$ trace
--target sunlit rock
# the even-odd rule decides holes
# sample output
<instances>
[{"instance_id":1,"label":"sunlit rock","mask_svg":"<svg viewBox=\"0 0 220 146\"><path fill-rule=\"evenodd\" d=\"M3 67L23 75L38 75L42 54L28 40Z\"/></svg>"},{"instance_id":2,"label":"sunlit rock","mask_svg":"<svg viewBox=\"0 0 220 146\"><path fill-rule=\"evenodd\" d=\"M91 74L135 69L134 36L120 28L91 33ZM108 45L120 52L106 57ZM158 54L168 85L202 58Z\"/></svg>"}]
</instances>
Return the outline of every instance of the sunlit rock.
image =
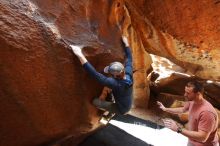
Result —
<instances>
[{"instance_id":1,"label":"sunlit rock","mask_svg":"<svg viewBox=\"0 0 220 146\"><path fill-rule=\"evenodd\" d=\"M201 2L188 0L184 1L161 1L157 0L153 1L139 1L127 0L126 4L131 16L133 26L137 31L141 38L143 44L146 50L151 53L168 58L175 63L183 67L192 73L202 78L216 80L220 80L220 71L218 70L220 67L219 59L220 57L220 35L219 31L220 15L219 3L214 1L205 1Z\"/></svg>"},{"instance_id":2,"label":"sunlit rock","mask_svg":"<svg viewBox=\"0 0 220 146\"><path fill-rule=\"evenodd\" d=\"M93 79L84 71L79 62L63 41L63 39L70 43L84 46L84 52L88 59L98 71L102 72L104 66L115 60L124 61L124 53L121 44L121 33L129 36L134 62L134 103L133 108L139 108L146 109L156 105L150 104L150 88L153 83L147 78L152 69L152 60L149 53L165 57L183 68L176 67L172 69L200 77L204 79L220 81L220 70L219 35L219 3L211 1L200 2L187 0L183 2L154 1L112 0L84 0L80 1L72 0L0 0L0 44L1 48L0 57L0 98L1 118L0 125L3 125L0 132L3 136L0 145L14 146L33 145L45 145L64 141L70 145L76 145L90 132L100 126L98 122L100 116L98 111L91 103L92 98L99 95L103 87ZM160 80L159 87L155 87L155 95L162 92L171 94L175 96L183 94L183 86L188 80L184 77L177 77L174 81L171 75L171 79ZM216 82L207 86L207 95L215 99L215 105L219 107L218 91L219 87L212 87L220 83Z\"/></svg>"}]
</instances>

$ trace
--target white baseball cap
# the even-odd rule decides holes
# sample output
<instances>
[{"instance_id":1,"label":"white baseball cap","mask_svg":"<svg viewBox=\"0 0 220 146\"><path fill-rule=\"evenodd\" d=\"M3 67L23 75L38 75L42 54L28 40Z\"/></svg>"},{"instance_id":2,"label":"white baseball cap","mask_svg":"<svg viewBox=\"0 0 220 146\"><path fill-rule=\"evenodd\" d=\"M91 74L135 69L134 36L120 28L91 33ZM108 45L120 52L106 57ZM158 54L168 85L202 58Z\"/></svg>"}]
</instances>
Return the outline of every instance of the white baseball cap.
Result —
<instances>
[{"instance_id":1,"label":"white baseball cap","mask_svg":"<svg viewBox=\"0 0 220 146\"><path fill-rule=\"evenodd\" d=\"M118 75L124 71L124 67L122 63L118 62L112 62L110 65L105 67L104 70L105 73L109 73L113 75Z\"/></svg>"}]
</instances>

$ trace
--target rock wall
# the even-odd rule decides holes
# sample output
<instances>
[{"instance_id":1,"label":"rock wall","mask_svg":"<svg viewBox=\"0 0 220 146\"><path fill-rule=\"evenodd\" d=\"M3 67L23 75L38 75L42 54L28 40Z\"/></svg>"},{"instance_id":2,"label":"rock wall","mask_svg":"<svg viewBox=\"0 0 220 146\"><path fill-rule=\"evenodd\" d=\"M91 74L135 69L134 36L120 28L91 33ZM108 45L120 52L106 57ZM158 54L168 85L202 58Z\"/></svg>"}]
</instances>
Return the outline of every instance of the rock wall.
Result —
<instances>
[{"instance_id":1,"label":"rock wall","mask_svg":"<svg viewBox=\"0 0 220 146\"><path fill-rule=\"evenodd\" d=\"M188 0L164 1L156 0L152 1L148 0L142 0L138 1L126 0L126 5L130 13L132 21L134 27L140 36L144 46L147 51L154 54L168 58L177 64L185 68L194 74L202 78L216 80L220 81L220 75L218 69L220 65L219 61L220 55L220 41L219 39L220 35L219 31L220 25L220 21L219 17L220 13L220 4L218 1L206 0L208 1L203 0L199 2L195 0Z\"/></svg>"},{"instance_id":2,"label":"rock wall","mask_svg":"<svg viewBox=\"0 0 220 146\"><path fill-rule=\"evenodd\" d=\"M72 0L71 1L63 0L54 1L50 0L0 0L0 44L1 48L0 57L0 108L2 112L0 114L0 132L1 138L0 145L14 146L47 145L52 144L67 139L71 139L69 144L75 145L82 139L84 135L97 128L99 116L96 109L91 104L91 100L94 96L98 96L101 91L102 87L83 70L78 60L61 40L61 38L66 40L72 43L85 46L84 52L89 60L100 73L105 66L114 60L123 61L124 55L121 45L121 31L131 35L129 39L133 47L132 51L135 59L135 80L140 76L143 80L135 82L135 88L144 89L144 93L140 90L135 92L139 97L137 101L143 97L147 104L147 81L145 78L145 68L148 68L149 62L145 63L144 47L137 43L138 36L132 27L127 31L130 24L128 13L125 13L123 1L119 0L110 0L106 1L98 0L84 0L80 1ZM135 55L140 56L140 60L136 60Z\"/></svg>"},{"instance_id":3,"label":"rock wall","mask_svg":"<svg viewBox=\"0 0 220 146\"><path fill-rule=\"evenodd\" d=\"M103 67L112 61L123 61L124 55L120 40L121 33L127 34L131 45L134 61L134 108L147 108L149 97L149 90L147 77L148 71L152 62L148 53L164 56L198 76L207 79L220 80L219 64L219 20L219 3L210 0L200 2L187 0L183 1L180 0L173 2L154 0L155 1L111 0L83 0L79 1L75 0L0 0L0 100L1 117L0 124L0 134L1 138L0 145L14 146L45 145L51 144L70 138L69 145L75 145L88 133L94 130L99 126L98 122L99 116L96 109L91 105L91 100L94 96L98 96L101 91L102 87L83 70L78 60L72 53L61 39L64 39L73 44L84 45L84 52L88 59L98 71L102 72Z\"/></svg>"}]
</instances>

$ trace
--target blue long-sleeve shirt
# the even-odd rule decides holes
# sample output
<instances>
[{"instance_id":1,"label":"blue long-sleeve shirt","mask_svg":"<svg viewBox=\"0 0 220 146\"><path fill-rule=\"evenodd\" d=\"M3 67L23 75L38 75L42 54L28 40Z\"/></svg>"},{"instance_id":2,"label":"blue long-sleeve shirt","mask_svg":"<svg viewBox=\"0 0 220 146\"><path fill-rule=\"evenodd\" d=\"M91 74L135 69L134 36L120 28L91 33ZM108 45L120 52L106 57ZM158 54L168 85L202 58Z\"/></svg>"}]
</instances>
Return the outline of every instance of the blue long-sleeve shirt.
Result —
<instances>
[{"instance_id":1,"label":"blue long-sleeve shirt","mask_svg":"<svg viewBox=\"0 0 220 146\"><path fill-rule=\"evenodd\" d=\"M126 57L125 66L125 74L126 78L122 80L110 77L106 77L106 76L96 71L94 67L88 62L84 64L83 65L84 69L93 77L99 82L103 85L108 87L112 89L112 92L114 96L115 100L115 101L120 112L123 114L129 111L131 107L132 103L132 94L133 76L132 57L130 48L129 47L125 47L125 53Z\"/></svg>"}]
</instances>

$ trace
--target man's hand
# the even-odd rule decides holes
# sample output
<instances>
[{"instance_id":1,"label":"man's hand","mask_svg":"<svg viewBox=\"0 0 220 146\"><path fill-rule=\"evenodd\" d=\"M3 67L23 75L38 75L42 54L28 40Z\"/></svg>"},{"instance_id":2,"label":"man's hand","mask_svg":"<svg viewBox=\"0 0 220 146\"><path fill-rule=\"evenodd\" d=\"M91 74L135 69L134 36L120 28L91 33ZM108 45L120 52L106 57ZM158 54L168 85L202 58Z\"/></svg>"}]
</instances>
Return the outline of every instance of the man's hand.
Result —
<instances>
[{"instance_id":1,"label":"man's hand","mask_svg":"<svg viewBox=\"0 0 220 146\"><path fill-rule=\"evenodd\" d=\"M70 45L71 48L73 52L76 56L80 57L84 56L82 52L82 47L80 46L74 45Z\"/></svg>"},{"instance_id":2,"label":"man's hand","mask_svg":"<svg viewBox=\"0 0 220 146\"><path fill-rule=\"evenodd\" d=\"M122 36L122 40L126 47L130 46L129 45L128 40L126 36Z\"/></svg>"},{"instance_id":3,"label":"man's hand","mask_svg":"<svg viewBox=\"0 0 220 146\"><path fill-rule=\"evenodd\" d=\"M174 121L170 119L163 119L164 126L176 132L177 132L178 128L178 127L175 121Z\"/></svg>"},{"instance_id":4,"label":"man's hand","mask_svg":"<svg viewBox=\"0 0 220 146\"><path fill-rule=\"evenodd\" d=\"M82 46L70 45L71 48L73 52L78 58L80 61L82 65L86 63L87 63L87 59L86 58L82 52L82 48L84 48Z\"/></svg>"},{"instance_id":5,"label":"man's hand","mask_svg":"<svg viewBox=\"0 0 220 146\"><path fill-rule=\"evenodd\" d=\"M158 107L164 111L166 111L166 108L161 102L157 101L157 104L160 106Z\"/></svg>"}]
</instances>

